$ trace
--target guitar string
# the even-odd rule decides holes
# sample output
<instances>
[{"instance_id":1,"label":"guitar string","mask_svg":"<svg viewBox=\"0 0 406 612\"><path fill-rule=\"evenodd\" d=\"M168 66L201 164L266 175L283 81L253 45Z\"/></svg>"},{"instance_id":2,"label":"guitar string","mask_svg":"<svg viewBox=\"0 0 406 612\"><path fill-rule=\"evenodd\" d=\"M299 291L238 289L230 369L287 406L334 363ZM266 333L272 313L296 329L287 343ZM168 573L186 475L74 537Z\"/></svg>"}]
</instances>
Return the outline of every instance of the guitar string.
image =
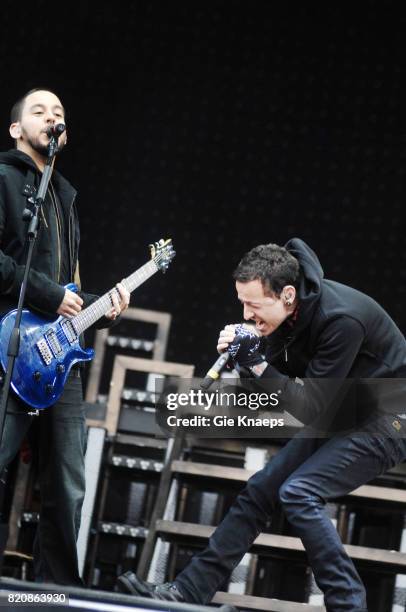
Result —
<instances>
[{"instance_id":1,"label":"guitar string","mask_svg":"<svg viewBox=\"0 0 406 612\"><path fill-rule=\"evenodd\" d=\"M99 298L95 303L90 305L82 312L71 319L66 318L62 319L61 323L64 321L70 321L75 331L78 335L84 331L102 316L104 308L109 306L111 302L110 297L110 293L114 288ZM158 263L167 258L167 254L160 252L150 261L122 281L127 284L132 277L135 282L134 286L130 289L130 293L134 290L159 270ZM57 339L61 341L66 339L66 335L60 327L56 332ZM83 323L85 326L81 330ZM150 270L153 266L155 269ZM130 281L130 285L134 284ZM75 326L76 321L77 327Z\"/></svg>"}]
</instances>

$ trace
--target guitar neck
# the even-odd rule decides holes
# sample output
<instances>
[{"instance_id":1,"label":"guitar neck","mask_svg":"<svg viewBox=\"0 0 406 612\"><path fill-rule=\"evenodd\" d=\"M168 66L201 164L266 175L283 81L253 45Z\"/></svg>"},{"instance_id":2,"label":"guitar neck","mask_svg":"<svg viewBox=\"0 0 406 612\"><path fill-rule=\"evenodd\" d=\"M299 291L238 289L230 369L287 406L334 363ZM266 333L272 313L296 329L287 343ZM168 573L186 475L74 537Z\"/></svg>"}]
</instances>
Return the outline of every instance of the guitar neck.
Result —
<instances>
[{"instance_id":1,"label":"guitar neck","mask_svg":"<svg viewBox=\"0 0 406 612\"><path fill-rule=\"evenodd\" d=\"M73 326L78 334L82 333L102 317L112 306L111 295L117 289L113 288L71 319ZM149 278L158 271L158 267L154 260L151 260L121 282L130 293L142 284Z\"/></svg>"}]
</instances>

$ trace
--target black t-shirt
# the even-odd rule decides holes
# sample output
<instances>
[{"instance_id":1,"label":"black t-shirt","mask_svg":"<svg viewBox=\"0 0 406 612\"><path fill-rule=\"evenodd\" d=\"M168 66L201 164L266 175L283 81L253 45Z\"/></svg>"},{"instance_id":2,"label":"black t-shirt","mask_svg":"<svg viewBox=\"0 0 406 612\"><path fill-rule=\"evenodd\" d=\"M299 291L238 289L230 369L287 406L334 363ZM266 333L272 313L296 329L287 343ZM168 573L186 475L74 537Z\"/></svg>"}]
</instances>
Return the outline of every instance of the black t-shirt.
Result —
<instances>
[{"instance_id":1,"label":"black t-shirt","mask_svg":"<svg viewBox=\"0 0 406 612\"><path fill-rule=\"evenodd\" d=\"M57 232L57 236L58 252L56 258L57 261L55 273L55 279L60 285L65 285L73 281L70 277L69 252L69 235L68 226L69 220L67 219L56 191L51 182L45 200L45 216L49 228L53 231Z\"/></svg>"}]
</instances>

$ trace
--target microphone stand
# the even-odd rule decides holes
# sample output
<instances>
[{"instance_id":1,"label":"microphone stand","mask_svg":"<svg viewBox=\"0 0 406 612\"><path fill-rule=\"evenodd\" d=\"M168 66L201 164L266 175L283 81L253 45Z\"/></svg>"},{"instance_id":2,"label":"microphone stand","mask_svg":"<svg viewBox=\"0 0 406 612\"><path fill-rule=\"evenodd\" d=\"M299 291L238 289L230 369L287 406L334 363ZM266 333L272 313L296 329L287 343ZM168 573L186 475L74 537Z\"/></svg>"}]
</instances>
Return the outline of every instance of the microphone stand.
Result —
<instances>
[{"instance_id":1,"label":"microphone stand","mask_svg":"<svg viewBox=\"0 0 406 612\"><path fill-rule=\"evenodd\" d=\"M22 219L28 223L27 236L28 244L28 248L23 280L21 285L14 328L11 333L9 341L7 354L8 358L0 405L0 445L2 442L4 425L8 402L13 371L16 358L18 356L20 344L20 327L27 286L33 251L38 232L39 224L39 214L47 193L49 183L53 169L53 162L58 149L58 139L61 133L52 129L48 149L48 153L46 162L38 190L36 196L29 198L30 207L24 209ZM38 414L38 410L30 413L33 414Z\"/></svg>"}]
</instances>

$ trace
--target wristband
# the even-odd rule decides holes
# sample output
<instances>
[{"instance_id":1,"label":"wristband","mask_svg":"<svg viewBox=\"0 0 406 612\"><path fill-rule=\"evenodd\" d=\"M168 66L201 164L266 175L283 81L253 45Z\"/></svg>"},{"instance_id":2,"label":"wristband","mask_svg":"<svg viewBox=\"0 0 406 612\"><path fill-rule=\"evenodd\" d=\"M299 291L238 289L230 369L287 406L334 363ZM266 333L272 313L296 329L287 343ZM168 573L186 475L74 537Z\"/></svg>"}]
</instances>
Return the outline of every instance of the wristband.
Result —
<instances>
[{"instance_id":1,"label":"wristband","mask_svg":"<svg viewBox=\"0 0 406 612\"><path fill-rule=\"evenodd\" d=\"M259 378L261 377L268 366L268 362L264 360L264 361L261 362L255 365L251 366L248 367L249 371L252 373L255 378Z\"/></svg>"}]
</instances>

